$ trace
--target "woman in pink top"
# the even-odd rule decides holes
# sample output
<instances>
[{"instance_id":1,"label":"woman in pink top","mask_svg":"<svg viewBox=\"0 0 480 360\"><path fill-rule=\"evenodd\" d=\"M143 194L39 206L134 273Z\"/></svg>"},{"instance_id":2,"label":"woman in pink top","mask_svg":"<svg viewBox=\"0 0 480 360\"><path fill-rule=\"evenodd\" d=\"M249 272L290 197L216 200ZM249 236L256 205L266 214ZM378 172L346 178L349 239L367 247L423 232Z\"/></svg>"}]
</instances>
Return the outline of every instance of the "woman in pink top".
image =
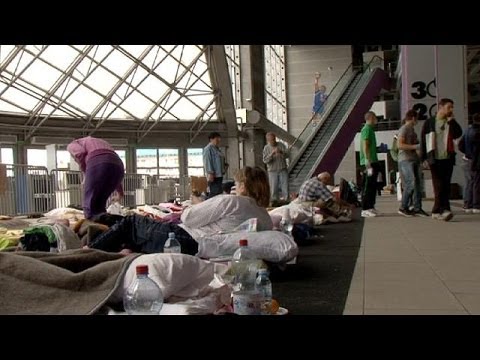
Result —
<instances>
[{"instance_id":1,"label":"woman in pink top","mask_svg":"<svg viewBox=\"0 0 480 360\"><path fill-rule=\"evenodd\" d=\"M83 207L85 216L87 219L99 214L106 212L106 203L109 196L116 190L121 198L123 195L122 181L124 176L124 168L123 163L109 143L104 140L89 136L75 140L68 145L67 149L75 160L79 165L81 170L84 174L84 184L83 189L84 193L83 200Z\"/></svg>"}]
</instances>

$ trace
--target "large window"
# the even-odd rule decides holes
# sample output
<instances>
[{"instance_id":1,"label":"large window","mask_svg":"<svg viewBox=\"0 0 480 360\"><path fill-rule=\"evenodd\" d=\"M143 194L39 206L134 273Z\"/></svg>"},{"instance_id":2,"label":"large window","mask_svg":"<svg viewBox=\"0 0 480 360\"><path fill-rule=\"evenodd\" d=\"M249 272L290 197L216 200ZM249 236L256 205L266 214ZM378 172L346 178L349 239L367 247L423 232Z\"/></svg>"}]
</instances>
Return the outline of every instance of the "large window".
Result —
<instances>
[{"instance_id":1,"label":"large window","mask_svg":"<svg viewBox=\"0 0 480 360\"><path fill-rule=\"evenodd\" d=\"M287 130L287 114L286 91L286 87L285 78L286 74L285 67L285 60L284 45L264 45L265 75L265 95L267 118L283 129Z\"/></svg>"},{"instance_id":2,"label":"large window","mask_svg":"<svg viewBox=\"0 0 480 360\"><path fill-rule=\"evenodd\" d=\"M188 175L191 176L204 176L203 161L203 149L201 148L189 148L188 150L187 148L188 168Z\"/></svg>"},{"instance_id":3,"label":"large window","mask_svg":"<svg viewBox=\"0 0 480 360\"><path fill-rule=\"evenodd\" d=\"M115 150L115 151L120 158L123 163L125 170L126 168L126 151L124 150Z\"/></svg>"},{"instance_id":4,"label":"large window","mask_svg":"<svg viewBox=\"0 0 480 360\"><path fill-rule=\"evenodd\" d=\"M0 163L7 164L12 164L14 163L13 156L13 149L11 148L1 148L0 151Z\"/></svg>"},{"instance_id":5,"label":"large window","mask_svg":"<svg viewBox=\"0 0 480 360\"><path fill-rule=\"evenodd\" d=\"M161 178L179 178L180 174L179 169L179 153L178 149L136 149L137 161L137 174L157 175Z\"/></svg>"},{"instance_id":6,"label":"large window","mask_svg":"<svg viewBox=\"0 0 480 360\"><path fill-rule=\"evenodd\" d=\"M41 166L46 167L47 165L47 153L46 149L27 149L27 164L31 166Z\"/></svg>"},{"instance_id":7,"label":"large window","mask_svg":"<svg viewBox=\"0 0 480 360\"><path fill-rule=\"evenodd\" d=\"M242 104L241 98L242 96L241 92L240 57L240 45L225 45L225 49L230 78L235 109L241 108Z\"/></svg>"},{"instance_id":8,"label":"large window","mask_svg":"<svg viewBox=\"0 0 480 360\"><path fill-rule=\"evenodd\" d=\"M70 168L70 162L71 158L70 153L66 150L57 150L56 153L56 160L57 166L55 166L59 169L66 169Z\"/></svg>"},{"instance_id":9,"label":"large window","mask_svg":"<svg viewBox=\"0 0 480 360\"><path fill-rule=\"evenodd\" d=\"M140 174L154 175L158 175L158 158L157 149L136 149L136 159L137 173Z\"/></svg>"},{"instance_id":10,"label":"large window","mask_svg":"<svg viewBox=\"0 0 480 360\"><path fill-rule=\"evenodd\" d=\"M201 45L0 45L0 112L31 114L34 109L39 110L39 116L63 116L79 118L113 119L131 119L140 121L177 120L193 120L213 112L213 119L216 119L215 94L211 81L206 56L206 48Z\"/></svg>"}]
</instances>

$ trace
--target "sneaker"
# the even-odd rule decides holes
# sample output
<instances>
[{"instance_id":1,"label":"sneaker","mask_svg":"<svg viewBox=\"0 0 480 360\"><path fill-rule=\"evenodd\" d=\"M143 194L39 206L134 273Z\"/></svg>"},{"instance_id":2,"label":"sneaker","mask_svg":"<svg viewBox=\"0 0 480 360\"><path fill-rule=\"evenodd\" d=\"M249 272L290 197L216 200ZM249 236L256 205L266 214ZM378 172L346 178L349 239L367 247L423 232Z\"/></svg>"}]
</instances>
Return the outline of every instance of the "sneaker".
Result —
<instances>
[{"instance_id":1,"label":"sneaker","mask_svg":"<svg viewBox=\"0 0 480 360\"><path fill-rule=\"evenodd\" d=\"M333 216L329 216L325 218L326 223L327 222L334 223L338 223L339 221L338 219Z\"/></svg>"},{"instance_id":2,"label":"sneaker","mask_svg":"<svg viewBox=\"0 0 480 360\"><path fill-rule=\"evenodd\" d=\"M432 213L432 219L441 220L443 220L442 214L438 213Z\"/></svg>"},{"instance_id":3,"label":"sneaker","mask_svg":"<svg viewBox=\"0 0 480 360\"><path fill-rule=\"evenodd\" d=\"M464 208L465 213L473 213L474 211L473 210L475 209L469 208Z\"/></svg>"},{"instance_id":4,"label":"sneaker","mask_svg":"<svg viewBox=\"0 0 480 360\"><path fill-rule=\"evenodd\" d=\"M445 211L441 214L442 220L446 221L450 221L453 217L453 214L449 211Z\"/></svg>"},{"instance_id":5,"label":"sneaker","mask_svg":"<svg viewBox=\"0 0 480 360\"><path fill-rule=\"evenodd\" d=\"M471 209L473 214L480 214L480 209Z\"/></svg>"},{"instance_id":6,"label":"sneaker","mask_svg":"<svg viewBox=\"0 0 480 360\"><path fill-rule=\"evenodd\" d=\"M414 216L414 212L413 212L408 209L402 209L401 207L398 211L398 213L406 217L412 217Z\"/></svg>"},{"instance_id":7,"label":"sneaker","mask_svg":"<svg viewBox=\"0 0 480 360\"><path fill-rule=\"evenodd\" d=\"M381 214L377 209L373 208L368 210L370 211L376 215L377 216L381 215Z\"/></svg>"},{"instance_id":8,"label":"sneaker","mask_svg":"<svg viewBox=\"0 0 480 360\"><path fill-rule=\"evenodd\" d=\"M429 217L429 214L427 213L422 209L418 210L416 210L415 209L414 214L421 217Z\"/></svg>"},{"instance_id":9,"label":"sneaker","mask_svg":"<svg viewBox=\"0 0 480 360\"><path fill-rule=\"evenodd\" d=\"M370 210L362 210L361 215L363 217L376 217L377 215L373 212Z\"/></svg>"}]
</instances>

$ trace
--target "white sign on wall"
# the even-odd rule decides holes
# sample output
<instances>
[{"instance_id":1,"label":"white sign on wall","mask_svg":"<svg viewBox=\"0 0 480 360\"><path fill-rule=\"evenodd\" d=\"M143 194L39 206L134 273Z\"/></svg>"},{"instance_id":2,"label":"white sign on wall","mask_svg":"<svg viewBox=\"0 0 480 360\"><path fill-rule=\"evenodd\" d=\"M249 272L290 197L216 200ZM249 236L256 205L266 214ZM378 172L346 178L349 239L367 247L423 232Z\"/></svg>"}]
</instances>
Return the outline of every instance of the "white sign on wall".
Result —
<instances>
[{"instance_id":1,"label":"white sign on wall","mask_svg":"<svg viewBox=\"0 0 480 360\"><path fill-rule=\"evenodd\" d=\"M436 111L437 96L435 68L435 54L433 45L409 45L401 47L402 55L401 59L402 63L402 118L409 109L413 109L417 111L419 120L424 120L435 115Z\"/></svg>"}]
</instances>

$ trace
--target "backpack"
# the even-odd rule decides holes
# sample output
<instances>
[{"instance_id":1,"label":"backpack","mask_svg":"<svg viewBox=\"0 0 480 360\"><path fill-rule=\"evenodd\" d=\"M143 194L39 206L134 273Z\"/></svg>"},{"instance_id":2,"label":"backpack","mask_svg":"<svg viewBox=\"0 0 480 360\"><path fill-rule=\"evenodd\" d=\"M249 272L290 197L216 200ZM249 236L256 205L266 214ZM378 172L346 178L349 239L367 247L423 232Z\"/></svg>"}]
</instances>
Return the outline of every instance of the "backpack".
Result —
<instances>
[{"instance_id":1,"label":"backpack","mask_svg":"<svg viewBox=\"0 0 480 360\"><path fill-rule=\"evenodd\" d=\"M399 151L398 146L398 137L396 134L393 139L392 144L390 150L390 154L392 158L395 162L398 162L398 155Z\"/></svg>"}]
</instances>

